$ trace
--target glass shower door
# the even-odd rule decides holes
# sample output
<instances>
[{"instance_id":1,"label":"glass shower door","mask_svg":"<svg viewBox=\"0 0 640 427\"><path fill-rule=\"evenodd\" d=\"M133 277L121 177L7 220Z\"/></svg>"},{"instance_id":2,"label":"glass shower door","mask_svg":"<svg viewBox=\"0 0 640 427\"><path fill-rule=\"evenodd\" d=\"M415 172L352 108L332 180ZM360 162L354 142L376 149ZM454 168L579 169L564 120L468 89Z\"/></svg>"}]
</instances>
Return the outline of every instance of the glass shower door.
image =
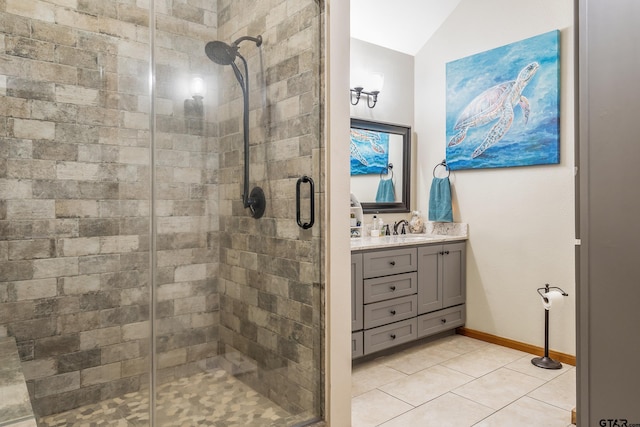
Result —
<instances>
[{"instance_id":1,"label":"glass shower door","mask_svg":"<svg viewBox=\"0 0 640 427\"><path fill-rule=\"evenodd\" d=\"M15 337L32 404L42 426L101 424L148 426L205 425L288 426L320 418L323 411L322 369L323 203L321 96L322 3L314 0L168 0L40 1L0 0L3 53L0 58L0 277L0 338ZM204 48L211 41L223 41L234 65L213 63ZM246 181L250 190L259 186L266 197L262 216L247 208ZM251 171L245 181L245 162Z\"/></svg>"},{"instance_id":2,"label":"glass shower door","mask_svg":"<svg viewBox=\"0 0 640 427\"><path fill-rule=\"evenodd\" d=\"M226 423L244 426L287 426L319 418L322 406L321 251L321 203L320 158L322 154L320 112L320 35L321 6L313 0L279 0L267 3L248 0L229 0L163 8L156 6L155 69L155 171L156 273L154 281L155 349L155 425L181 425ZM256 186L264 193L264 211L257 215L251 203ZM309 180L297 182L306 175L316 182L313 194ZM299 227L310 223L314 207L315 226Z\"/></svg>"}]
</instances>

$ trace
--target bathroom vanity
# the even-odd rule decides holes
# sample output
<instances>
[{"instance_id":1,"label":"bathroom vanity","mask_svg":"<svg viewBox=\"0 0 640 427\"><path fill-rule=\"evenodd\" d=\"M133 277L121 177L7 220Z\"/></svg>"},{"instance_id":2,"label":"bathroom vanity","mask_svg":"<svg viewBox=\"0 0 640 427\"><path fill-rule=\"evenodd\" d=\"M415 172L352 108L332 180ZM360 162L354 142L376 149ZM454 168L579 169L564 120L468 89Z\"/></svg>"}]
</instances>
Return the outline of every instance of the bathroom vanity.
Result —
<instances>
[{"instance_id":1,"label":"bathroom vanity","mask_svg":"<svg viewBox=\"0 0 640 427\"><path fill-rule=\"evenodd\" d=\"M352 358L356 358L398 345L464 325L465 321L466 275L466 236L424 235L407 235L352 239L351 248L352 334Z\"/></svg>"}]
</instances>

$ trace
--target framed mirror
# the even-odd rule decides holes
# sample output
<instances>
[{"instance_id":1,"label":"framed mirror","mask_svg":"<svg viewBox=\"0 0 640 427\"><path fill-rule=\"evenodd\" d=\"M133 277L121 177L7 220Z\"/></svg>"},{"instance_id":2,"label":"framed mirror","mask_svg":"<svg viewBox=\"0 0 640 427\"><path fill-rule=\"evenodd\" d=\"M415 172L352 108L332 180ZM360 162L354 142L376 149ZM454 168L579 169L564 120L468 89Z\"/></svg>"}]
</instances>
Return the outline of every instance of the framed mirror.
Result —
<instances>
[{"instance_id":1,"label":"framed mirror","mask_svg":"<svg viewBox=\"0 0 640 427\"><path fill-rule=\"evenodd\" d=\"M401 213L410 211L410 195L411 127L377 122L351 118L350 145L350 168L351 174L350 183L351 191L361 204L364 213Z\"/></svg>"}]
</instances>

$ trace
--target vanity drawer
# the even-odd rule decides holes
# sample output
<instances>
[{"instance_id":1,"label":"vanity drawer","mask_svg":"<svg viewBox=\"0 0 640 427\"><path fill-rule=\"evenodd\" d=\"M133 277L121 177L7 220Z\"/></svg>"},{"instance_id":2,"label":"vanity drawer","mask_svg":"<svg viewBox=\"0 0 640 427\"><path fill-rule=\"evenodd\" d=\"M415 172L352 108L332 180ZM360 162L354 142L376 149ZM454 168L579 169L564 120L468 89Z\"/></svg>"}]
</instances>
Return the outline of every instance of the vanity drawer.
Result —
<instances>
[{"instance_id":1,"label":"vanity drawer","mask_svg":"<svg viewBox=\"0 0 640 427\"><path fill-rule=\"evenodd\" d=\"M371 303L414 294L417 292L417 272L409 273L364 280L364 303Z\"/></svg>"},{"instance_id":2,"label":"vanity drawer","mask_svg":"<svg viewBox=\"0 0 640 427\"><path fill-rule=\"evenodd\" d=\"M466 317L466 308L465 303L461 305L452 307L423 315L418 317L418 338L435 334L443 331L452 329L464 325Z\"/></svg>"},{"instance_id":3,"label":"vanity drawer","mask_svg":"<svg viewBox=\"0 0 640 427\"><path fill-rule=\"evenodd\" d=\"M417 316L417 294L408 296L366 305L364 307L364 329L372 328L390 323L395 322Z\"/></svg>"},{"instance_id":4,"label":"vanity drawer","mask_svg":"<svg viewBox=\"0 0 640 427\"><path fill-rule=\"evenodd\" d=\"M370 278L417 271L417 248L407 248L403 249L395 249L363 253L363 266L364 278Z\"/></svg>"},{"instance_id":5,"label":"vanity drawer","mask_svg":"<svg viewBox=\"0 0 640 427\"><path fill-rule=\"evenodd\" d=\"M417 318L407 320L364 331L364 355L368 354L417 339Z\"/></svg>"},{"instance_id":6,"label":"vanity drawer","mask_svg":"<svg viewBox=\"0 0 640 427\"><path fill-rule=\"evenodd\" d=\"M362 356L363 356L364 352L363 337L363 333L362 331L360 332L356 332L352 333L352 359Z\"/></svg>"}]
</instances>

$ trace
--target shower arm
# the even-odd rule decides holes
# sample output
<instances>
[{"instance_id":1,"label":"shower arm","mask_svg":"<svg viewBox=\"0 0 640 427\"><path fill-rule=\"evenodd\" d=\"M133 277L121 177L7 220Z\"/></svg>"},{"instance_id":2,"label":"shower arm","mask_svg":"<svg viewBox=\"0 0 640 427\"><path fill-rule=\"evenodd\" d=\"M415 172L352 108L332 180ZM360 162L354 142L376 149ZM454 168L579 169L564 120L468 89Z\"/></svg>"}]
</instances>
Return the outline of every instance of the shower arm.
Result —
<instances>
[{"instance_id":1,"label":"shower arm","mask_svg":"<svg viewBox=\"0 0 640 427\"><path fill-rule=\"evenodd\" d=\"M262 37L260 36L256 37L246 36L242 36L233 42L233 45L238 46L240 42L247 40L253 41L256 45L258 47L260 47L262 43Z\"/></svg>"}]
</instances>

